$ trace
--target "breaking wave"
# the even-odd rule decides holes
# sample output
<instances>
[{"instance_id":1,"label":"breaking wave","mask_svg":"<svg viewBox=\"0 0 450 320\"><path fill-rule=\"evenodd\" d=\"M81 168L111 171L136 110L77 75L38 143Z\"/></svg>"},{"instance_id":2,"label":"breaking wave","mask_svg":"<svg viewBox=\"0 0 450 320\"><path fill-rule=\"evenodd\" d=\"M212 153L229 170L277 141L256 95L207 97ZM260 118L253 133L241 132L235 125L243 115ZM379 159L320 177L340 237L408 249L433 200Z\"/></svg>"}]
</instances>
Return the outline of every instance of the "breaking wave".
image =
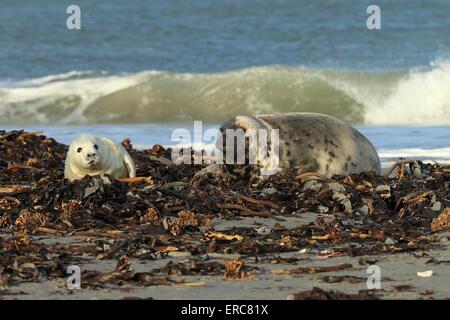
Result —
<instances>
[{"instance_id":1,"label":"breaking wave","mask_svg":"<svg viewBox=\"0 0 450 320\"><path fill-rule=\"evenodd\" d=\"M443 61L434 63L429 68L404 71L365 72L340 70L319 70L281 66L256 67L220 73L195 74L148 71L132 74L115 75L93 72L73 72L23 81L0 81L0 124L7 125L56 124L147 123L186 122L197 119L217 124L235 115L246 115L283 112L319 112L339 117L353 123L366 124L450 124L450 62Z\"/></svg>"}]
</instances>

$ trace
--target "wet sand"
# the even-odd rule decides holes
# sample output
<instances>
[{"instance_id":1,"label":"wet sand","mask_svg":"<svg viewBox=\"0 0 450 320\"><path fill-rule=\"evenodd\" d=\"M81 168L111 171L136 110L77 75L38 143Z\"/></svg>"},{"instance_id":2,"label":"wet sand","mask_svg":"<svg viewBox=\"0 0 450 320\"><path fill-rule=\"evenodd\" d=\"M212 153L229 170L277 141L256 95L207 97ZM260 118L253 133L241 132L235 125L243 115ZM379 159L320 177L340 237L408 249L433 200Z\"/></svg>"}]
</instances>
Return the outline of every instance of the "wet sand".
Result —
<instances>
[{"instance_id":1,"label":"wet sand","mask_svg":"<svg viewBox=\"0 0 450 320\"><path fill-rule=\"evenodd\" d=\"M240 300L253 299L257 300L288 299L290 295L318 287L325 290L333 290L355 295L361 290L367 290L368 263L374 263L381 268L381 290L372 291L375 297L381 299L450 299L450 274L449 270L450 258L450 232L440 233L442 247L436 250L418 251L411 253L405 253L351 257L345 256L323 259L318 258L321 253L313 250L309 252L290 252L278 254L259 255L257 260L253 257L247 257L237 254L209 254L209 261L216 261L222 263L228 260L240 258L252 267L258 267L253 273L255 280L224 280L223 275L183 276L185 284L141 286L126 285L122 286L112 285L105 289L94 290L83 288L79 290L68 290L64 278L38 282L26 282L7 288L0 293L1 299L123 299L127 298L180 300L187 299L219 299ZM168 256L149 261L138 259L131 259L131 266L135 272L146 272L163 266L170 262L183 262L191 260L206 259L206 255L196 257L179 255L179 257ZM290 275L273 274L273 270L292 269L302 267L320 267L341 265L351 263L352 269L312 274ZM245 218L233 222L221 221L213 227L217 230L226 231L235 226L241 227L245 226L252 227L263 225L270 227L279 222L269 218ZM115 259L95 260L95 256L85 255L79 257L89 261L80 265L82 272L86 270L105 272L113 271L117 262ZM34 236L32 240L50 245L55 243L64 244L86 243L89 237L66 236L62 237ZM288 226L296 226L309 223L315 219L316 214L304 214L300 216L287 217L283 223ZM299 262L274 264L266 260L274 257L297 258ZM433 269L433 276L421 279L416 273ZM330 250L336 249L330 246ZM329 281L340 281L335 283Z\"/></svg>"}]
</instances>

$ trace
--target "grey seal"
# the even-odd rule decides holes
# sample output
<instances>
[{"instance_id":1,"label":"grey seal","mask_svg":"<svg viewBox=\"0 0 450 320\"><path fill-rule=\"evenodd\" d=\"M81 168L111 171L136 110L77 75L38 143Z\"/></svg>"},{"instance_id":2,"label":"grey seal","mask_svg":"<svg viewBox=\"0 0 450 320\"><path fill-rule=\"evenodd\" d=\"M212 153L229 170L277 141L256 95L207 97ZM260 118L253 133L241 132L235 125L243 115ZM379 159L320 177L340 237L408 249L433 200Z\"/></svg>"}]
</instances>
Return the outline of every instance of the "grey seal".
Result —
<instances>
[{"instance_id":1,"label":"grey seal","mask_svg":"<svg viewBox=\"0 0 450 320\"><path fill-rule=\"evenodd\" d=\"M82 135L72 142L69 148L65 163L65 177L71 181L82 179L85 175L93 176L98 175L102 176L107 174L114 178L136 177L136 170L134 162L126 149L122 145L107 138L87 135Z\"/></svg>"},{"instance_id":2,"label":"grey seal","mask_svg":"<svg viewBox=\"0 0 450 320\"><path fill-rule=\"evenodd\" d=\"M381 175L381 165L378 153L370 141L351 125L341 120L331 116L315 113L285 113L283 114L269 114L250 116L237 116L225 122L220 128L220 139L217 139L216 146L226 154L227 150L226 136L225 132L230 129L235 130L242 129L244 132L254 130L264 129L270 131L278 128L278 148L277 171L282 173L288 170L295 170L299 174L309 172L313 172L329 177L336 175L347 175L365 172L372 172ZM259 161L256 165L263 168L274 166L274 162L270 158L275 156L269 145L268 152L270 160Z\"/></svg>"}]
</instances>

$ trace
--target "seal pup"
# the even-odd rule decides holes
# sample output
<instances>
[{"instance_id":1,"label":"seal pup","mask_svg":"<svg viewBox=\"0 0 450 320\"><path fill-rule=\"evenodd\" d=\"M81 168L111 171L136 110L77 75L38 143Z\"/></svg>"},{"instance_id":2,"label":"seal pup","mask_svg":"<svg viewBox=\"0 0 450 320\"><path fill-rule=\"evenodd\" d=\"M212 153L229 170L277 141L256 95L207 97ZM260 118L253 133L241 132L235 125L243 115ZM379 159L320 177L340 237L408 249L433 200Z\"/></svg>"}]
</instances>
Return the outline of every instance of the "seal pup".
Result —
<instances>
[{"instance_id":1,"label":"seal pup","mask_svg":"<svg viewBox=\"0 0 450 320\"><path fill-rule=\"evenodd\" d=\"M374 172L381 175L381 163L377 152L371 142L352 126L343 121L331 116L315 113L286 113L284 114L268 114L252 116L237 116L224 123L220 129L220 135L216 141L216 147L226 154L227 150L226 135L227 129L248 131L264 129L269 132L278 128L277 150L276 155L271 148L269 139L268 155L266 159L260 158L255 165L270 172L282 173L288 170L296 170L298 174L309 172L319 173L329 178L335 175L347 175L365 172Z\"/></svg>"},{"instance_id":2,"label":"seal pup","mask_svg":"<svg viewBox=\"0 0 450 320\"><path fill-rule=\"evenodd\" d=\"M134 162L128 152L122 145L107 138L88 135L82 135L73 141L69 148L65 163L65 177L71 181L81 179L87 175L92 176L98 175L102 176L106 174L116 179L119 178L136 177L136 170Z\"/></svg>"}]
</instances>

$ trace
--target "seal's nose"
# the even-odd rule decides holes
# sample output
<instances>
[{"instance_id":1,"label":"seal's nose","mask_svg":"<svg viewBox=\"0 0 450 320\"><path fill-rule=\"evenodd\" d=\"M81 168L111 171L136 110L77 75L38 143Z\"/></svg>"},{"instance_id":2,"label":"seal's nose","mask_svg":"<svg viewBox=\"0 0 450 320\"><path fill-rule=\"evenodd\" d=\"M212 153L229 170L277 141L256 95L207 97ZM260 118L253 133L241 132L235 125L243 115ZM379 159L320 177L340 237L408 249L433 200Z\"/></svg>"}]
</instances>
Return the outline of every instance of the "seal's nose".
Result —
<instances>
[{"instance_id":1,"label":"seal's nose","mask_svg":"<svg viewBox=\"0 0 450 320\"><path fill-rule=\"evenodd\" d=\"M89 158L97 156L96 155L96 153L88 153L87 156Z\"/></svg>"}]
</instances>

